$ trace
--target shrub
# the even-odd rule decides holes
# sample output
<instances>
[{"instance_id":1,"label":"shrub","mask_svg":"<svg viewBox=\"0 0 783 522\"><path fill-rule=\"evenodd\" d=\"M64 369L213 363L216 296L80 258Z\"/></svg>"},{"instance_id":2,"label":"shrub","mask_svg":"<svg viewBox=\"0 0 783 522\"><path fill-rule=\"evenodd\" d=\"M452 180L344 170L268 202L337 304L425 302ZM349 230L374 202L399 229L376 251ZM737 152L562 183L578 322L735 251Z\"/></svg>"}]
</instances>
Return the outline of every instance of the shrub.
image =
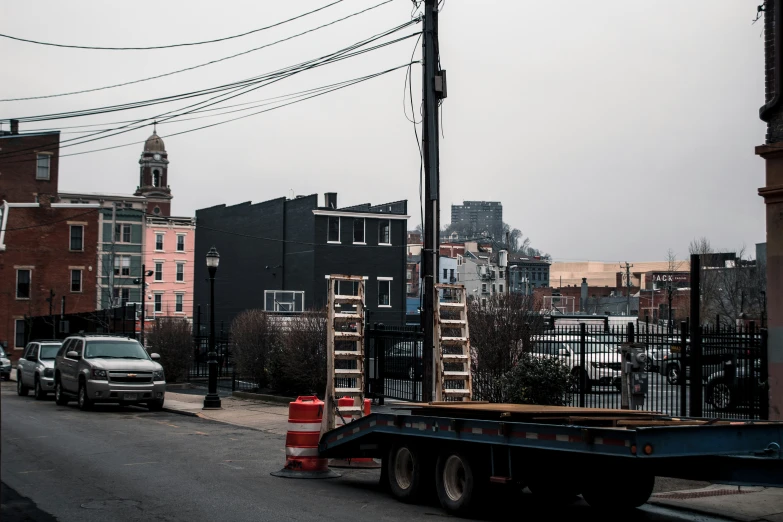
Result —
<instances>
[{"instance_id":1,"label":"shrub","mask_svg":"<svg viewBox=\"0 0 783 522\"><path fill-rule=\"evenodd\" d=\"M293 317L288 323L279 348L275 353L272 362L272 385L277 392L295 395L316 395L323 398L326 387L326 317L325 313L311 311Z\"/></svg>"},{"instance_id":2,"label":"shrub","mask_svg":"<svg viewBox=\"0 0 783 522\"><path fill-rule=\"evenodd\" d=\"M567 404L567 397L572 387L572 376L569 368L562 364L556 357L541 357L532 355L528 353L522 353L514 367L502 377L503 396L504 402L523 404L551 405L562 406Z\"/></svg>"},{"instance_id":3,"label":"shrub","mask_svg":"<svg viewBox=\"0 0 783 522\"><path fill-rule=\"evenodd\" d=\"M158 353L161 357L159 362L163 366L167 382L176 382L186 380L191 365L193 352L193 342L190 323L184 318L171 317L167 318L157 318L151 330L147 335L146 342L150 353Z\"/></svg>"},{"instance_id":4,"label":"shrub","mask_svg":"<svg viewBox=\"0 0 783 522\"><path fill-rule=\"evenodd\" d=\"M233 356L237 373L243 377L252 378L258 383L259 388L266 388L270 381L270 364L271 356L280 344L280 329L277 323L264 311L252 309L243 311L233 321L231 327L231 338L233 346Z\"/></svg>"}]
</instances>

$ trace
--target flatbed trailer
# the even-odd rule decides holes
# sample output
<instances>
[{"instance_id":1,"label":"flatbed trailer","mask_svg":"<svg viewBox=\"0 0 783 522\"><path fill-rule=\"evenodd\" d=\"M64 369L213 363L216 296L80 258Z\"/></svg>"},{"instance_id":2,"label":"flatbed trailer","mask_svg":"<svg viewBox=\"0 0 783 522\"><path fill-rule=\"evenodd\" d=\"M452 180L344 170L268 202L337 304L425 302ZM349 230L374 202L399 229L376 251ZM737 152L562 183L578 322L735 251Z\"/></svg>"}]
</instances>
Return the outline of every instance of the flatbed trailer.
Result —
<instances>
[{"instance_id":1,"label":"flatbed trailer","mask_svg":"<svg viewBox=\"0 0 783 522\"><path fill-rule=\"evenodd\" d=\"M403 413L373 413L322 434L319 447L320 457L345 459L367 457L383 459L381 478L398 500L415 502L434 488L444 509L456 515L467 514L495 490L510 489L517 492L526 485L533 494L554 501L565 501L581 494L591 506L603 509L630 509L644 504L651 495L656 475L726 484L783 487L783 422L739 422L715 419L676 418L653 412L470 402L407 404Z\"/></svg>"}]
</instances>

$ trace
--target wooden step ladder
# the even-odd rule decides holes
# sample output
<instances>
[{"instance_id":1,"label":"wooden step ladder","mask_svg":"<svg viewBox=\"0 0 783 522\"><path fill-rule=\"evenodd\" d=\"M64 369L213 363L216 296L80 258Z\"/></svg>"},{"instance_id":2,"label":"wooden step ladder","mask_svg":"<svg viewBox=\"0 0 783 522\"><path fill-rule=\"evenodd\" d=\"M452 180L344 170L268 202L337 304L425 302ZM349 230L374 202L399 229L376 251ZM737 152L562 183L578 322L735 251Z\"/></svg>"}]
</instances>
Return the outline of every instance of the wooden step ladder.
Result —
<instances>
[{"instance_id":1,"label":"wooden step ladder","mask_svg":"<svg viewBox=\"0 0 783 522\"><path fill-rule=\"evenodd\" d=\"M444 284L435 285L437 296L434 302L435 336L438 342L435 348L435 401L470 401L472 396L471 354L468 321L467 294L464 285ZM447 382L458 385L445 387Z\"/></svg>"},{"instance_id":2,"label":"wooden step ladder","mask_svg":"<svg viewBox=\"0 0 783 522\"><path fill-rule=\"evenodd\" d=\"M337 275L330 275L328 286L327 326L327 387L324 399L324 413L322 423L322 432L334 429L337 416L348 423L348 416L357 419L363 415L364 390L364 349L365 291L363 276ZM338 406L338 399L346 396L354 399L353 406ZM337 369L336 361L348 361L348 364L338 364L342 367ZM350 287L351 293L345 291ZM355 328L349 327L353 323Z\"/></svg>"}]
</instances>

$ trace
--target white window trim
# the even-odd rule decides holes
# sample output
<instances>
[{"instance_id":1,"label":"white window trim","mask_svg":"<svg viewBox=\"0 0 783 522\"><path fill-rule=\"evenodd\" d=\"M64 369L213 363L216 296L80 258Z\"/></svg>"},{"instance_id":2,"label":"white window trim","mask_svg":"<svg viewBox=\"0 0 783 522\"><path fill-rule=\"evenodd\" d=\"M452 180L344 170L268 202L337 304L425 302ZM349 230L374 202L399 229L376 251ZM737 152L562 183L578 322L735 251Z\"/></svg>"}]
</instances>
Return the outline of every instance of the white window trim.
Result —
<instances>
[{"instance_id":1,"label":"white window trim","mask_svg":"<svg viewBox=\"0 0 783 522\"><path fill-rule=\"evenodd\" d=\"M180 284L184 284L186 283L185 278L185 262L176 261L175 263L176 267L175 276L175 281L173 282ZM182 266L182 280L177 279L179 266Z\"/></svg>"},{"instance_id":2,"label":"white window trim","mask_svg":"<svg viewBox=\"0 0 783 522\"><path fill-rule=\"evenodd\" d=\"M163 300L164 292L153 292L152 304L153 306L153 314L163 314ZM161 307L160 311L156 310L156 297L160 295L160 301Z\"/></svg>"},{"instance_id":3,"label":"white window trim","mask_svg":"<svg viewBox=\"0 0 783 522\"><path fill-rule=\"evenodd\" d=\"M155 247L154 251L157 252L165 252L165 233L159 232L155 232ZM157 241L158 236L162 237L161 245L162 243L163 248L159 249L157 247Z\"/></svg>"},{"instance_id":4,"label":"white window trim","mask_svg":"<svg viewBox=\"0 0 783 522\"><path fill-rule=\"evenodd\" d=\"M84 234L85 232L85 226L82 224L77 224L69 224L69 252L84 252L85 250L84 246L85 246ZM71 249L72 231L72 227L80 227L82 230L81 240L82 244L82 249Z\"/></svg>"},{"instance_id":5,"label":"white window trim","mask_svg":"<svg viewBox=\"0 0 783 522\"><path fill-rule=\"evenodd\" d=\"M164 261L154 261L153 264L153 282L157 283L160 282L165 282L163 273L164 271ZM157 279L157 265L160 264L161 266L161 272L160 270L161 279Z\"/></svg>"},{"instance_id":6,"label":"white window trim","mask_svg":"<svg viewBox=\"0 0 783 522\"><path fill-rule=\"evenodd\" d=\"M115 268L119 268L119 273L114 274L114 277L131 277L131 264L132 264L131 260L132 256L125 254L114 254L114 261L115 265L119 259L119 267L112 266L112 274ZM122 261L125 258L129 259L127 267L128 269L128 274L122 274L123 265Z\"/></svg>"},{"instance_id":7,"label":"white window trim","mask_svg":"<svg viewBox=\"0 0 783 522\"><path fill-rule=\"evenodd\" d=\"M379 220L379 237L380 235L380 231L381 227L380 226L381 222L386 221L387 221L388 225L389 233L389 242L384 243L380 241L380 236L379 239L379 246L392 246L391 239L391 221L388 219L383 219Z\"/></svg>"},{"instance_id":8,"label":"white window trim","mask_svg":"<svg viewBox=\"0 0 783 522\"><path fill-rule=\"evenodd\" d=\"M383 282L389 282L388 300L390 304L386 305L377 304L377 308L392 308L391 301L391 287L392 289L391 281L393 281L393 277L376 277L378 283ZM378 293L377 298L381 295L378 287Z\"/></svg>"},{"instance_id":9,"label":"white window trim","mask_svg":"<svg viewBox=\"0 0 783 522\"><path fill-rule=\"evenodd\" d=\"M175 251L178 252L185 252L185 247L186 247L185 243L187 236L187 234L181 233L177 233L176 236L177 240L175 246ZM179 251L178 245L179 247L179 238L182 237L183 239L183 249Z\"/></svg>"},{"instance_id":10,"label":"white window trim","mask_svg":"<svg viewBox=\"0 0 783 522\"><path fill-rule=\"evenodd\" d=\"M69 287L70 293L79 294L84 293L84 282L83 275L84 277L84 272L83 268L69 268ZM75 270L76 271L80 272L80 277L79 284L80 282L80 287L78 291L74 291L72 284L73 281L72 274Z\"/></svg>"},{"instance_id":11,"label":"white window trim","mask_svg":"<svg viewBox=\"0 0 783 522\"><path fill-rule=\"evenodd\" d=\"M338 220L338 240L336 241L329 240L329 221L327 218L327 244L341 244L341 217L337 216Z\"/></svg>"},{"instance_id":12,"label":"white window trim","mask_svg":"<svg viewBox=\"0 0 783 522\"><path fill-rule=\"evenodd\" d=\"M175 314L185 314L185 293L180 292L176 292L175 295L175 307L174 305ZM182 301L182 310L180 311L176 311L177 305L177 297L181 297Z\"/></svg>"},{"instance_id":13,"label":"white window trim","mask_svg":"<svg viewBox=\"0 0 783 522\"><path fill-rule=\"evenodd\" d=\"M32 277L33 271L32 267L15 267L16 273L16 284L14 290L15 299L21 301L28 301L31 299L32 289ZM19 270L24 270L28 271L30 275L29 280L29 289L28 293L31 294L27 297L18 297L19 275Z\"/></svg>"},{"instance_id":14,"label":"white window trim","mask_svg":"<svg viewBox=\"0 0 783 522\"><path fill-rule=\"evenodd\" d=\"M36 174L35 181L51 181L52 175L51 171L52 169L52 160L54 155L53 152L36 151ZM49 161L47 167L47 178L38 178L38 160L40 155L49 156Z\"/></svg>"},{"instance_id":15,"label":"white window trim","mask_svg":"<svg viewBox=\"0 0 783 522\"><path fill-rule=\"evenodd\" d=\"M358 245L366 245L366 239L367 241L366 232L366 225L367 223L365 218L358 218L354 218L354 221L352 229L352 235L353 243L351 244ZM362 221L363 231L362 236L364 241L359 242L355 241L355 225L356 219L361 219Z\"/></svg>"}]
</instances>

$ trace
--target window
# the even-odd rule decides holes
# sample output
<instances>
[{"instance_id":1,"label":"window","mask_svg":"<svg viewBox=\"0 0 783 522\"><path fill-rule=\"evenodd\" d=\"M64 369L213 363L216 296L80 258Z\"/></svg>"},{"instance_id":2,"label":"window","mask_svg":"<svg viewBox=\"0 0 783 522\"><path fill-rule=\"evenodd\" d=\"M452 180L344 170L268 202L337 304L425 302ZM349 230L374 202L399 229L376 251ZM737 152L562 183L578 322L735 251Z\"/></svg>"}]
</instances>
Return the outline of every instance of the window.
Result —
<instances>
[{"instance_id":1,"label":"window","mask_svg":"<svg viewBox=\"0 0 783 522\"><path fill-rule=\"evenodd\" d=\"M26 335L25 328L25 319L15 319L15 344L14 348L23 348L25 345L25 339Z\"/></svg>"},{"instance_id":2,"label":"window","mask_svg":"<svg viewBox=\"0 0 783 522\"><path fill-rule=\"evenodd\" d=\"M50 168L51 154L37 154L37 167L36 180L50 180Z\"/></svg>"},{"instance_id":3,"label":"window","mask_svg":"<svg viewBox=\"0 0 783 522\"><path fill-rule=\"evenodd\" d=\"M177 243L176 250L179 252L184 252L185 250L185 236L183 235L178 235L177 238Z\"/></svg>"},{"instance_id":4,"label":"window","mask_svg":"<svg viewBox=\"0 0 783 522\"><path fill-rule=\"evenodd\" d=\"M185 264L183 263L177 263L176 266L176 281L179 282L184 282L184 268Z\"/></svg>"},{"instance_id":5,"label":"window","mask_svg":"<svg viewBox=\"0 0 783 522\"><path fill-rule=\"evenodd\" d=\"M354 218L353 223L353 243L365 244L365 219L361 218Z\"/></svg>"},{"instance_id":6,"label":"window","mask_svg":"<svg viewBox=\"0 0 783 522\"><path fill-rule=\"evenodd\" d=\"M160 171L156 169L157 170L153 170L153 178L152 176L153 187L160 187L161 181Z\"/></svg>"},{"instance_id":7,"label":"window","mask_svg":"<svg viewBox=\"0 0 783 522\"><path fill-rule=\"evenodd\" d=\"M82 292L82 269L71 269L71 292Z\"/></svg>"},{"instance_id":8,"label":"window","mask_svg":"<svg viewBox=\"0 0 783 522\"><path fill-rule=\"evenodd\" d=\"M504 279L505 273L505 271L501 269L500 271L499 269L499 277L500 279Z\"/></svg>"},{"instance_id":9,"label":"window","mask_svg":"<svg viewBox=\"0 0 783 522\"><path fill-rule=\"evenodd\" d=\"M114 276L130 276L130 267L131 261L129 256L115 256L114 261Z\"/></svg>"},{"instance_id":10,"label":"window","mask_svg":"<svg viewBox=\"0 0 783 522\"><path fill-rule=\"evenodd\" d=\"M183 299L184 295L182 294L176 294L175 308L175 312L179 312L179 313L183 312Z\"/></svg>"},{"instance_id":11,"label":"window","mask_svg":"<svg viewBox=\"0 0 783 522\"><path fill-rule=\"evenodd\" d=\"M412 285L411 283L407 283L406 287L406 291L409 295L412 291Z\"/></svg>"},{"instance_id":12,"label":"window","mask_svg":"<svg viewBox=\"0 0 783 522\"><path fill-rule=\"evenodd\" d=\"M163 281L163 263L161 262L156 262L155 265L154 276L154 280L157 281Z\"/></svg>"},{"instance_id":13,"label":"window","mask_svg":"<svg viewBox=\"0 0 783 522\"><path fill-rule=\"evenodd\" d=\"M379 244L387 245L391 245L390 236L390 220L381 220L379 223L379 236L378 240Z\"/></svg>"},{"instance_id":14,"label":"window","mask_svg":"<svg viewBox=\"0 0 783 522\"><path fill-rule=\"evenodd\" d=\"M161 313L162 311L162 299L163 295L161 293L157 293L155 294L154 295L154 312L157 313Z\"/></svg>"},{"instance_id":15,"label":"window","mask_svg":"<svg viewBox=\"0 0 783 522\"><path fill-rule=\"evenodd\" d=\"M499 293L503 294L502 293L504 292L504 288L503 284L500 284L499 287Z\"/></svg>"},{"instance_id":16,"label":"window","mask_svg":"<svg viewBox=\"0 0 783 522\"><path fill-rule=\"evenodd\" d=\"M486 283L482 283L481 288L481 292L483 293L487 293L487 285Z\"/></svg>"},{"instance_id":17,"label":"window","mask_svg":"<svg viewBox=\"0 0 783 522\"><path fill-rule=\"evenodd\" d=\"M270 312L304 312L304 291L298 291L268 290L264 292L265 311Z\"/></svg>"},{"instance_id":18,"label":"window","mask_svg":"<svg viewBox=\"0 0 783 522\"><path fill-rule=\"evenodd\" d=\"M407 280L409 280L409 282L412 278L412 270L407 270L406 275Z\"/></svg>"},{"instance_id":19,"label":"window","mask_svg":"<svg viewBox=\"0 0 783 522\"><path fill-rule=\"evenodd\" d=\"M83 235L84 227L81 225L70 225L70 251L83 251Z\"/></svg>"},{"instance_id":20,"label":"window","mask_svg":"<svg viewBox=\"0 0 783 522\"><path fill-rule=\"evenodd\" d=\"M379 278L378 285L378 306L389 307L391 306L390 301L390 292L391 280L387 279L383 279L383 280Z\"/></svg>"},{"instance_id":21,"label":"window","mask_svg":"<svg viewBox=\"0 0 783 522\"><path fill-rule=\"evenodd\" d=\"M120 242L127 243L131 242L131 224L115 224L115 241Z\"/></svg>"},{"instance_id":22,"label":"window","mask_svg":"<svg viewBox=\"0 0 783 522\"><path fill-rule=\"evenodd\" d=\"M16 299L30 299L31 283L31 269L17 269L17 276Z\"/></svg>"},{"instance_id":23,"label":"window","mask_svg":"<svg viewBox=\"0 0 783 522\"><path fill-rule=\"evenodd\" d=\"M125 306L129 302L130 298L130 288L114 288L113 295L114 299L114 303L118 306Z\"/></svg>"},{"instance_id":24,"label":"window","mask_svg":"<svg viewBox=\"0 0 783 522\"><path fill-rule=\"evenodd\" d=\"M155 249L161 251L164 249L164 235L160 233L156 234Z\"/></svg>"},{"instance_id":25,"label":"window","mask_svg":"<svg viewBox=\"0 0 783 522\"><path fill-rule=\"evenodd\" d=\"M455 271L454 269L450 269L450 280L451 282L455 282L456 281L455 276Z\"/></svg>"},{"instance_id":26,"label":"window","mask_svg":"<svg viewBox=\"0 0 783 522\"><path fill-rule=\"evenodd\" d=\"M443 279L446 280L448 279L448 269L444 268L443 271Z\"/></svg>"},{"instance_id":27,"label":"window","mask_svg":"<svg viewBox=\"0 0 783 522\"><path fill-rule=\"evenodd\" d=\"M340 243L340 217L328 216L328 234L327 241L334 243Z\"/></svg>"},{"instance_id":28,"label":"window","mask_svg":"<svg viewBox=\"0 0 783 522\"><path fill-rule=\"evenodd\" d=\"M493 283L491 287L491 289L492 293L496 293L496 285Z\"/></svg>"}]
</instances>

